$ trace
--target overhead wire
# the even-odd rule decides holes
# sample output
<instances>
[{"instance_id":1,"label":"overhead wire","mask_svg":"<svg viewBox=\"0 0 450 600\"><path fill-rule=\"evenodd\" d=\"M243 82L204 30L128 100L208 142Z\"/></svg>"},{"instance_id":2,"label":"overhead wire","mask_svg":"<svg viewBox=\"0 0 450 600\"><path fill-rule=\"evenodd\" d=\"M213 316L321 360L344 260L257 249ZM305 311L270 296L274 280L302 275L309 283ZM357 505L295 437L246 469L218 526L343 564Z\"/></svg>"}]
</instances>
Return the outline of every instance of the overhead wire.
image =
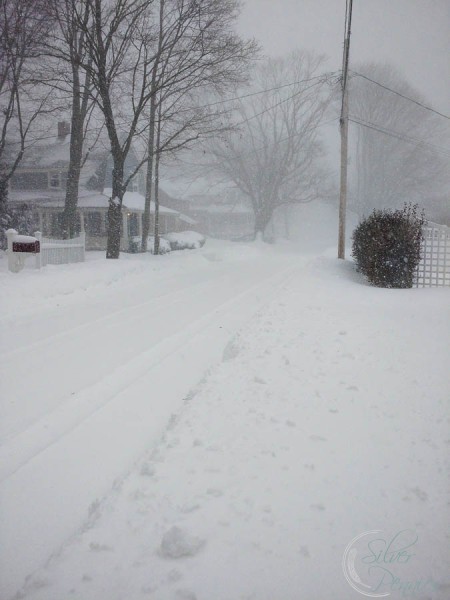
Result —
<instances>
[{"instance_id":1,"label":"overhead wire","mask_svg":"<svg viewBox=\"0 0 450 600\"><path fill-rule=\"evenodd\" d=\"M336 75L337 71L330 71L313 77L295 81L270 88L267 88L250 93L220 100L195 107L187 109L181 109L177 112L179 113L191 111L197 109L209 108L217 105L221 105L226 103L244 99L268 92L281 90L282 89L303 83L306 83L314 80L327 78L327 82L331 81L331 76ZM28 142L30 145L41 141L54 140L56 136L54 135L49 135L32 139ZM98 127L89 129L86 131L90 133L98 132L104 125ZM9 145L21 145L20 141L14 142L9 142Z\"/></svg>"},{"instance_id":2,"label":"overhead wire","mask_svg":"<svg viewBox=\"0 0 450 600\"><path fill-rule=\"evenodd\" d=\"M362 119L361 120L350 116L348 120L356 124L400 140L409 142L419 146L424 146L428 147L435 152L440 154L450 159L450 149L439 146L418 138L412 137L404 133L391 130Z\"/></svg>"},{"instance_id":3,"label":"overhead wire","mask_svg":"<svg viewBox=\"0 0 450 600\"><path fill-rule=\"evenodd\" d=\"M229 162L233 162L242 158L242 157L257 153L265 149L276 146L290 140L290 139L295 138L315 130L322 126L326 125L339 120L337 116L333 118L319 123L312 127L308 128L303 131L296 134L291 135L284 138L275 142L263 145L241 153L237 155L227 159ZM188 163L183 163L193 166L211 166L210 164Z\"/></svg>"},{"instance_id":4,"label":"overhead wire","mask_svg":"<svg viewBox=\"0 0 450 600\"><path fill-rule=\"evenodd\" d=\"M351 69L350 70L354 75L362 78L388 91L413 103L446 119L450 120L450 116L440 112L422 103L383 84L374 80L369 77Z\"/></svg>"}]
</instances>

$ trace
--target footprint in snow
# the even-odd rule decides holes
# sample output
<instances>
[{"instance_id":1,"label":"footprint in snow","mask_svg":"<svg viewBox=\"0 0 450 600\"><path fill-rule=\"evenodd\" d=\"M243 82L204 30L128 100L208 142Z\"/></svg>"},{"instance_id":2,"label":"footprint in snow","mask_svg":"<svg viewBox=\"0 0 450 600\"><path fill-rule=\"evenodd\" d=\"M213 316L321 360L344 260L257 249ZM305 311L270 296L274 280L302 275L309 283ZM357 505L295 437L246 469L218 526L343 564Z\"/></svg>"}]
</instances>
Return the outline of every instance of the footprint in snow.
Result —
<instances>
[{"instance_id":1,"label":"footprint in snow","mask_svg":"<svg viewBox=\"0 0 450 600\"><path fill-rule=\"evenodd\" d=\"M177 600L197 600L197 597L195 593L190 590L182 589L178 590L177 590L175 598Z\"/></svg>"},{"instance_id":2,"label":"footprint in snow","mask_svg":"<svg viewBox=\"0 0 450 600\"><path fill-rule=\"evenodd\" d=\"M185 514L191 513L199 509L200 505L197 503L187 503L181 506L180 507L180 512L184 513Z\"/></svg>"},{"instance_id":3,"label":"footprint in snow","mask_svg":"<svg viewBox=\"0 0 450 600\"><path fill-rule=\"evenodd\" d=\"M299 552L305 557L309 558L310 556L310 554L307 546L301 546Z\"/></svg>"},{"instance_id":4,"label":"footprint in snow","mask_svg":"<svg viewBox=\"0 0 450 600\"><path fill-rule=\"evenodd\" d=\"M223 496L223 491L219 489L215 488L208 488L206 492L209 495L215 497L219 497Z\"/></svg>"},{"instance_id":5,"label":"footprint in snow","mask_svg":"<svg viewBox=\"0 0 450 600\"><path fill-rule=\"evenodd\" d=\"M167 580L170 582L177 582L181 580L182 578L182 573L177 569L172 569L167 575Z\"/></svg>"},{"instance_id":6,"label":"footprint in snow","mask_svg":"<svg viewBox=\"0 0 450 600\"><path fill-rule=\"evenodd\" d=\"M232 339L226 346L223 352L222 359L223 362L227 362L232 360L238 356L240 352L240 348L236 340L237 339Z\"/></svg>"},{"instance_id":7,"label":"footprint in snow","mask_svg":"<svg viewBox=\"0 0 450 600\"><path fill-rule=\"evenodd\" d=\"M147 463L143 463L140 470L140 475L144 477L153 477L155 474L155 468Z\"/></svg>"},{"instance_id":8,"label":"footprint in snow","mask_svg":"<svg viewBox=\"0 0 450 600\"><path fill-rule=\"evenodd\" d=\"M323 437L319 435L314 434L309 436L309 438L313 441L327 441L327 438Z\"/></svg>"},{"instance_id":9,"label":"footprint in snow","mask_svg":"<svg viewBox=\"0 0 450 600\"><path fill-rule=\"evenodd\" d=\"M426 492L422 490L417 486L415 488L411 489L411 492L419 499L424 502L428 500L428 496Z\"/></svg>"},{"instance_id":10,"label":"footprint in snow","mask_svg":"<svg viewBox=\"0 0 450 600\"><path fill-rule=\"evenodd\" d=\"M104 544L100 544L95 542L91 542L89 545L89 549L92 551L97 552L108 552L113 550L113 548L109 546Z\"/></svg>"},{"instance_id":11,"label":"footprint in snow","mask_svg":"<svg viewBox=\"0 0 450 600\"><path fill-rule=\"evenodd\" d=\"M325 510L325 506L319 503L320 504L317 504L311 505L311 508L318 511L323 511Z\"/></svg>"}]
</instances>

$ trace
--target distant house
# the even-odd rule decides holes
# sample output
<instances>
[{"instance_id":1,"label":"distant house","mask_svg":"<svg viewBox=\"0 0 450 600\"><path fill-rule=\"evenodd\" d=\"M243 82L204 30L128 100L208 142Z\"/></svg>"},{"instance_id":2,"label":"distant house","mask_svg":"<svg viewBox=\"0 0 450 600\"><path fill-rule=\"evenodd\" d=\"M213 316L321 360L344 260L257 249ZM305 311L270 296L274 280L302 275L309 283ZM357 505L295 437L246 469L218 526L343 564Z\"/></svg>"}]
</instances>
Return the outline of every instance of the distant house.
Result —
<instances>
[{"instance_id":1,"label":"distant house","mask_svg":"<svg viewBox=\"0 0 450 600\"><path fill-rule=\"evenodd\" d=\"M239 199L232 201L228 199L220 201L220 198L212 198L208 195L199 195L191 197L189 205L189 213L193 219L197 222L197 230L210 237L235 240L244 239L251 237L254 231L254 214L251 208Z\"/></svg>"},{"instance_id":2,"label":"distant house","mask_svg":"<svg viewBox=\"0 0 450 600\"><path fill-rule=\"evenodd\" d=\"M69 160L70 138L70 128L66 122L59 122L57 136L48 143L34 146L28 150L10 181L9 194L9 202L11 209L21 211L27 210L31 216L31 228L42 232L44 236L61 237L62 223ZM111 186L112 161L109 153L104 150L91 153L82 168L80 180L77 216L79 230L86 232L86 250L106 250L107 215L109 202L108 190ZM142 221L145 199L145 180L142 172L138 172L131 181L125 194L122 208L121 251L129 251L133 247L129 240L142 234ZM160 232L165 233L191 229L196 221L178 211L164 206L164 199L170 200L166 193L160 189ZM125 174L134 170L138 160L134 152L130 151L125 167ZM151 230L153 227L154 204L151 208Z\"/></svg>"}]
</instances>

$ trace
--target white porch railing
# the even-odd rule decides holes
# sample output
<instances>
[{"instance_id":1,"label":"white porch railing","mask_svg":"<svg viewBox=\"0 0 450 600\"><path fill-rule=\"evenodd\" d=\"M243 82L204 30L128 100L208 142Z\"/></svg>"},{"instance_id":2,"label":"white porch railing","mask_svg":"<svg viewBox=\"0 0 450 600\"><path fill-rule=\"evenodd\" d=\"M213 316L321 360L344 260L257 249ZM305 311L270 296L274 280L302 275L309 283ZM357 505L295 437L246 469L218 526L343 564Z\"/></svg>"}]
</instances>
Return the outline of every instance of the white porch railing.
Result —
<instances>
[{"instance_id":1,"label":"white porch railing","mask_svg":"<svg viewBox=\"0 0 450 600\"><path fill-rule=\"evenodd\" d=\"M424 238L421 249L421 260L416 271L414 282L416 287L425 287L450 286L450 227L429 222L423 229Z\"/></svg>"},{"instance_id":2,"label":"white porch railing","mask_svg":"<svg viewBox=\"0 0 450 600\"><path fill-rule=\"evenodd\" d=\"M50 264L54 265L81 262L85 261L85 233L81 232L77 238L67 239L54 239L43 237L41 232L35 232L34 236L40 241L40 253L36 255L36 266L39 268Z\"/></svg>"}]
</instances>

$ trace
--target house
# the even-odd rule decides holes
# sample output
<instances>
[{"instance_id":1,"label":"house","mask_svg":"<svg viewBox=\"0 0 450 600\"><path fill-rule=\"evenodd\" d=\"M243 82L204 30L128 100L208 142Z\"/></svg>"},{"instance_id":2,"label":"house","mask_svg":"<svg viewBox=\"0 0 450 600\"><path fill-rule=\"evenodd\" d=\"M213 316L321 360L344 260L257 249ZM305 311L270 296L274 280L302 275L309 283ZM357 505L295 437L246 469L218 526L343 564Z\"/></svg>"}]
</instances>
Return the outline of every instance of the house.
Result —
<instances>
[{"instance_id":1,"label":"house","mask_svg":"<svg viewBox=\"0 0 450 600\"><path fill-rule=\"evenodd\" d=\"M58 123L57 136L43 144L32 146L26 153L10 181L9 194L9 203L11 210L27 212L31 231L38 230L48 237L61 238L62 222L69 160L70 142L70 127L65 121ZM102 149L90 153L83 166L80 177L77 217L79 230L86 232L86 250L106 250L107 228L107 217L111 182L112 162L110 153ZM122 207L121 251L129 251L133 249L132 238L141 235L145 201L145 179L142 172L138 171L131 181L125 194ZM190 229L195 224L194 220L178 211L164 206L164 200L170 198L160 189L160 233L165 233ZM134 152L130 151L125 167L125 173L132 173L139 162ZM151 207L151 231L154 224L154 203Z\"/></svg>"},{"instance_id":2,"label":"house","mask_svg":"<svg viewBox=\"0 0 450 600\"><path fill-rule=\"evenodd\" d=\"M251 238L254 232L254 214L250 206L242 201L239 197L236 199L211 197L210 195L196 195L191 198L189 204L189 214L197 223L197 230L208 236L223 239L237 240Z\"/></svg>"}]
</instances>

